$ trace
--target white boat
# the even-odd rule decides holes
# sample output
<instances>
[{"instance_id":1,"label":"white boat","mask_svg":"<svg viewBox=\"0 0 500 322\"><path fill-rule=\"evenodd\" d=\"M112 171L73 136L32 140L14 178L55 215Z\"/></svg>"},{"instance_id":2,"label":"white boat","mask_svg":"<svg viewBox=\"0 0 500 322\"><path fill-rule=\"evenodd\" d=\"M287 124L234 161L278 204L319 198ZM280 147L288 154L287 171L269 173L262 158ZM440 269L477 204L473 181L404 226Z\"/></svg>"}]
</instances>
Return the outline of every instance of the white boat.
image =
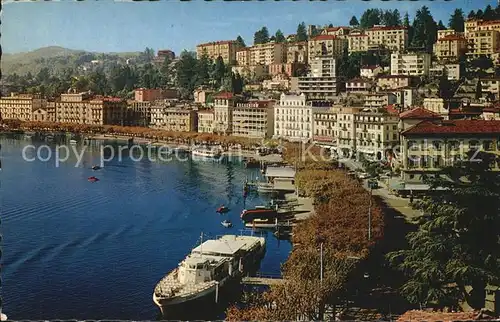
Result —
<instances>
[{"instance_id":1,"label":"white boat","mask_svg":"<svg viewBox=\"0 0 500 322\"><path fill-rule=\"evenodd\" d=\"M252 221L245 224L245 227L250 228L276 228L278 225L278 221L276 217L273 221L273 219L255 219Z\"/></svg>"},{"instance_id":2,"label":"white boat","mask_svg":"<svg viewBox=\"0 0 500 322\"><path fill-rule=\"evenodd\" d=\"M275 191L274 186L273 184L269 183L259 183L258 182L257 187L258 192L271 192Z\"/></svg>"},{"instance_id":3,"label":"white boat","mask_svg":"<svg viewBox=\"0 0 500 322\"><path fill-rule=\"evenodd\" d=\"M222 155L222 154L219 148L197 148L192 150L192 155L193 159L199 158L206 159L219 159Z\"/></svg>"},{"instance_id":4,"label":"white boat","mask_svg":"<svg viewBox=\"0 0 500 322\"><path fill-rule=\"evenodd\" d=\"M251 271L256 269L265 253L265 237L247 236L225 235L215 240L208 240L193 249L189 255L174 269L159 281L153 292L153 301L160 309L165 318L185 319L185 314L197 309L204 303L215 305L218 301L219 291L233 282L238 282L240 278Z\"/></svg>"},{"instance_id":5,"label":"white boat","mask_svg":"<svg viewBox=\"0 0 500 322\"><path fill-rule=\"evenodd\" d=\"M76 145L77 143L77 141L73 139L68 142L72 145Z\"/></svg>"},{"instance_id":6,"label":"white boat","mask_svg":"<svg viewBox=\"0 0 500 322\"><path fill-rule=\"evenodd\" d=\"M222 221L221 223L224 227L228 228L232 227L232 225L231 221L227 220Z\"/></svg>"}]
</instances>

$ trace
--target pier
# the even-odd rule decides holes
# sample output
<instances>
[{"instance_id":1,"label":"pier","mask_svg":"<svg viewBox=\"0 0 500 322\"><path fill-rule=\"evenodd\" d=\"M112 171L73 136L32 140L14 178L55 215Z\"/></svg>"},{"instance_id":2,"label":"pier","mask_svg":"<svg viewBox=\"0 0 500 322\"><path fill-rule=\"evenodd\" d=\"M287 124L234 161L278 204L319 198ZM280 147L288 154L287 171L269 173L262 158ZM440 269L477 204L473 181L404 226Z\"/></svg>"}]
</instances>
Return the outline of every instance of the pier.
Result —
<instances>
[{"instance_id":1,"label":"pier","mask_svg":"<svg viewBox=\"0 0 500 322\"><path fill-rule=\"evenodd\" d=\"M257 273L256 276L251 276L243 277L241 283L245 285L264 286L276 285L284 282L283 278L279 275L270 275L259 273Z\"/></svg>"}]
</instances>

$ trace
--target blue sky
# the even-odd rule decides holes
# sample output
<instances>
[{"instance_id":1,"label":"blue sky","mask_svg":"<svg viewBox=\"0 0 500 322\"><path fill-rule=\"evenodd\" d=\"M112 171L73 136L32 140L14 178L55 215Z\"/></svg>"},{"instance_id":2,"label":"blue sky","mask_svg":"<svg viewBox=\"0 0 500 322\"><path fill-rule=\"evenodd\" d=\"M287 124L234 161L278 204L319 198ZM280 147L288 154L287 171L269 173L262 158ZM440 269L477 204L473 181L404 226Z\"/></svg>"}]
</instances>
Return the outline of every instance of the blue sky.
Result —
<instances>
[{"instance_id":1,"label":"blue sky","mask_svg":"<svg viewBox=\"0 0 500 322\"><path fill-rule=\"evenodd\" d=\"M416 10L423 5L428 5L436 21L441 19L446 25L451 12L456 8L463 8L466 16L470 10L483 9L489 3L495 8L498 2L494 0L410 1L389 1L383 2L375 0L367 2L356 0L337 1L333 0L323 2L315 1L239 1L225 2L218 0L210 2L195 0L188 2L181 2L177 0L164 0L156 2L132 2L128 0L88 0L80 2L62 0L47 2L42 1L30 2L4 3L2 15L1 32L1 42L3 51L7 53L23 52L47 46L60 46L68 48L102 52L133 51L141 51L148 47L155 49L173 49L178 55L183 49L194 50L197 44L210 41L234 39L240 34L248 45L252 43L254 32L265 25L273 35L278 28L286 34L295 33L298 23L347 25L352 15L359 17L366 8L398 9L401 13L408 12L412 18Z\"/></svg>"}]
</instances>

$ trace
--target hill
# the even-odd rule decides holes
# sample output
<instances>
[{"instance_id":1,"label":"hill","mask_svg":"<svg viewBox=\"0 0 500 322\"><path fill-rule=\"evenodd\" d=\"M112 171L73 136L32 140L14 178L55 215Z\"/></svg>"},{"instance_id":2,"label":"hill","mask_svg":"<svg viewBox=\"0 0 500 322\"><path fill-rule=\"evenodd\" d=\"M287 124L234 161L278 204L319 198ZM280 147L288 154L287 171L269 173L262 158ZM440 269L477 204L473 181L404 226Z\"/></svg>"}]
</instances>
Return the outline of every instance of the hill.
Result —
<instances>
[{"instance_id":1,"label":"hill","mask_svg":"<svg viewBox=\"0 0 500 322\"><path fill-rule=\"evenodd\" d=\"M53 73L59 73L68 68L77 70L81 69L87 64L97 59L103 63L117 62L116 63L124 62L129 58L135 58L141 55L141 52L119 53L97 53L71 49L55 46L51 46L37 49L29 52L10 54L3 54L1 60L2 70L2 74L6 75L13 74L24 75L28 73L36 74L44 67L48 68Z\"/></svg>"}]
</instances>

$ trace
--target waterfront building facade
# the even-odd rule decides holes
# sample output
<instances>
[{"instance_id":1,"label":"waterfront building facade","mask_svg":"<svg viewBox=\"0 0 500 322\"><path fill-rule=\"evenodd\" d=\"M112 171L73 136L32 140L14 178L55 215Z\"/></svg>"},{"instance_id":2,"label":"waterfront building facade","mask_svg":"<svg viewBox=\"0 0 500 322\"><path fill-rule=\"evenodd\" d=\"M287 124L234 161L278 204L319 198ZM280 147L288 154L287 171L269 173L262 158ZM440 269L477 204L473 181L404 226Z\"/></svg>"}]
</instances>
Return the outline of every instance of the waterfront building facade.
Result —
<instances>
[{"instance_id":1,"label":"waterfront building facade","mask_svg":"<svg viewBox=\"0 0 500 322\"><path fill-rule=\"evenodd\" d=\"M468 160L467 153L470 151L482 151L498 155L499 151L500 121L488 120L441 120L437 121L423 121L401 133L401 146L403 166L402 169L402 179L406 182L422 182L424 175L435 175L440 173L443 168L450 166L461 160ZM497 159L491 166L492 171L500 171L500 163Z\"/></svg>"},{"instance_id":2,"label":"waterfront building facade","mask_svg":"<svg viewBox=\"0 0 500 322\"><path fill-rule=\"evenodd\" d=\"M225 135L230 135L232 132L232 126L233 122L232 118L233 114L232 112L235 105L238 99L231 93L227 92L223 92L218 94L214 96L214 126L213 128L215 133Z\"/></svg>"},{"instance_id":3,"label":"waterfront building facade","mask_svg":"<svg viewBox=\"0 0 500 322\"><path fill-rule=\"evenodd\" d=\"M0 113L3 119L15 119L23 121L28 121L32 120L33 112L39 109L45 109L47 102L44 98L43 100L40 95L23 94L11 93L10 96L0 98Z\"/></svg>"},{"instance_id":4,"label":"waterfront building facade","mask_svg":"<svg viewBox=\"0 0 500 322\"><path fill-rule=\"evenodd\" d=\"M313 109L310 103L306 103L306 97L304 94L298 95L287 95L283 93L280 97L279 105L275 106L274 117L275 117L274 124L274 137L279 138L288 139L294 141L307 141L312 139L312 111Z\"/></svg>"},{"instance_id":5,"label":"waterfront building facade","mask_svg":"<svg viewBox=\"0 0 500 322\"><path fill-rule=\"evenodd\" d=\"M198 126L197 124L198 132L203 133L213 133L214 131L214 111L211 109L207 109L205 110L199 110L197 111L198 117L197 116L198 122Z\"/></svg>"},{"instance_id":6,"label":"waterfront building facade","mask_svg":"<svg viewBox=\"0 0 500 322\"><path fill-rule=\"evenodd\" d=\"M166 107L160 104L152 107L151 114L151 127L154 128L168 131L183 132L192 132L197 130L197 114L195 110L175 107Z\"/></svg>"},{"instance_id":7,"label":"waterfront building facade","mask_svg":"<svg viewBox=\"0 0 500 322\"><path fill-rule=\"evenodd\" d=\"M329 145L333 145L334 140L335 138L334 131L336 123L337 115L332 109L331 107L317 107L313 109L313 142L320 143Z\"/></svg>"},{"instance_id":8,"label":"waterfront building facade","mask_svg":"<svg viewBox=\"0 0 500 322\"><path fill-rule=\"evenodd\" d=\"M273 136L274 130L274 108L275 102L270 100L268 101L252 101L237 103L232 112L232 135L237 136L253 138L269 138Z\"/></svg>"}]
</instances>

